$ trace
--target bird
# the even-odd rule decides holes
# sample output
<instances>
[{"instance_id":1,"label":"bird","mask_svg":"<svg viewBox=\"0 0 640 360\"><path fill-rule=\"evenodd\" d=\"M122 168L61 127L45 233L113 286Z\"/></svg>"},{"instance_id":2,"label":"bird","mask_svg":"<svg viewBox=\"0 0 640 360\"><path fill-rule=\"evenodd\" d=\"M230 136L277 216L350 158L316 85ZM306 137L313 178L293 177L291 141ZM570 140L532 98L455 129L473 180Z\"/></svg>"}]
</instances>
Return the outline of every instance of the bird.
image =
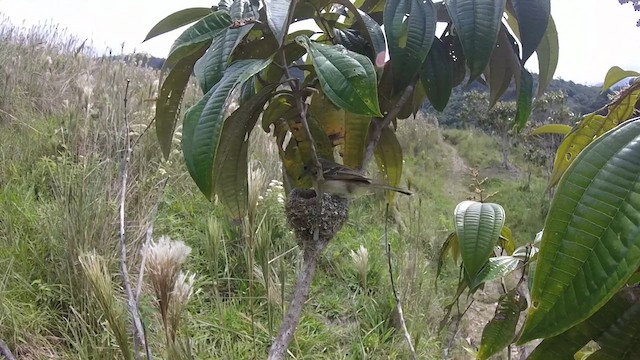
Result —
<instances>
[{"instance_id":1,"label":"bird","mask_svg":"<svg viewBox=\"0 0 640 360\"><path fill-rule=\"evenodd\" d=\"M394 191L407 195L414 195L411 191L385 184L375 183L368 177L362 174L356 170L346 166L324 158L319 157L319 161L322 168L324 181L322 184L322 190L327 193L345 198L350 196L362 189L374 189ZM304 166L302 177L312 175L311 166Z\"/></svg>"}]
</instances>

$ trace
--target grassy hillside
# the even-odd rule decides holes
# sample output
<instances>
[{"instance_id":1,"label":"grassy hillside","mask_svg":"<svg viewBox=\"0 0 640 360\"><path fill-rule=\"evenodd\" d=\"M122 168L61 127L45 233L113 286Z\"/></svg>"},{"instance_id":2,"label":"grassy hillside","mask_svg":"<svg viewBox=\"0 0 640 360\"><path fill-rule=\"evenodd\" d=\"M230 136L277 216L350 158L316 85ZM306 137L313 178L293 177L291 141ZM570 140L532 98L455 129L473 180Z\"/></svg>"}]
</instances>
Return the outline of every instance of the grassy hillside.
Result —
<instances>
[{"instance_id":1,"label":"grassy hillside","mask_svg":"<svg viewBox=\"0 0 640 360\"><path fill-rule=\"evenodd\" d=\"M152 284L155 274L147 270L140 284L140 311L153 356L167 359L167 330L175 335L174 358L213 359L263 358L279 324L301 262L301 254L283 216L283 190L279 180L277 152L268 135L257 128L253 135L250 197L254 199L253 218L241 225L227 222L220 207L205 200L188 176L178 148L180 133L175 137L176 148L168 162L162 159L155 140L153 100L159 74L156 70L120 60L99 59L78 40L53 27L21 29L0 23L0 231L0 337L19 359L120 359L124 348L133 348L120 268L120 193L125 192L126 261L132 286L137 289L143 257L150 267L158 260L142 250L151 232L156 243L164 235L192 249L182 264L182 303L172 303L173 329L163 323ZM439 129L430 114L399 122L401 142L405 152L405 180L418 195L399 199L395 220L389 229L394 270L407 321L420 359L440 359L445 348L453 360L470 356L464 349L479 345L475 322L463 323L460 332L436 331L444 308L453 293L458 274L457 266L447 264L436 292L434 281L439 248L452 228L451 215L456 203L471 196L469 165L490 179L482 186L507 208L507 222L519 243L529 242L541 228L546 186L543 168L534 168L530 187L525 187L527 168L522 149L516 148L512 155L513 169L501 170L498 141L485 133ZM384 204L380 195L368 194L353 200L349 221L325 252L300 324L289 352L294 359L406 359L408 355L402 335L397 331L397 318L386 265L384 241ZM128 185L122 188L122 161L126 146L125 120L131 124L129 133L134 149L128 168ZM194 102L195 84L185 98L185 107ZM474 318L481 324L489 318Z\"/></svg>"}]
</instances>

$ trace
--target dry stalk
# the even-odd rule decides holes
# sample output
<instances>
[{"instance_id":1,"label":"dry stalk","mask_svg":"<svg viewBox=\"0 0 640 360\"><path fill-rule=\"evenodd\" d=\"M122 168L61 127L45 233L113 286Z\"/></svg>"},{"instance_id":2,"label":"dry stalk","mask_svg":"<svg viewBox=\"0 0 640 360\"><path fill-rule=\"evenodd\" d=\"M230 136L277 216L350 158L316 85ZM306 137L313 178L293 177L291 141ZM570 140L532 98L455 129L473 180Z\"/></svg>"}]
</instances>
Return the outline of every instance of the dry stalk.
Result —
<instances>
[{"instance_id":1,"label":"dry stalk","mask_svg":"<svg viewBox=\"0 0 640 360\"><path fill-rule=\"evenodd\" d=\"M388 221L389 205L387 202L385 213L385 228L384 235L389 276L392 290L396 305L396 309L399 319L401 330L405 339L413 360L417 359L416 353L411 336L407 328L403 312L402 304L396 288L393 274L391 246L388 239Z\"/></svg>"},{"instance_id":2,"label":"dry stalk","mask_svg":"<svg viewBox=\"0 0 640 360\"><path fill-rule=\"evenodd\" d=\"M139 315L137 299L134 295L129 279L129 275L127 263L126 232L126 225L125 208L128 178L128 171L131 158L132 150L130 139L130 128L127 115L128 92L130 83L130 79L127 79L125 91L124 102L125 151L121 166L121 186L119 210L120 220L120 270L127 297L128 310L132 319L133 326L134 348L134 356L136 360L140 360L140 356L138 350L139 345L145 349L147 354L150 354L145 340L142 322Z\"/></svg>"}]
</instances>

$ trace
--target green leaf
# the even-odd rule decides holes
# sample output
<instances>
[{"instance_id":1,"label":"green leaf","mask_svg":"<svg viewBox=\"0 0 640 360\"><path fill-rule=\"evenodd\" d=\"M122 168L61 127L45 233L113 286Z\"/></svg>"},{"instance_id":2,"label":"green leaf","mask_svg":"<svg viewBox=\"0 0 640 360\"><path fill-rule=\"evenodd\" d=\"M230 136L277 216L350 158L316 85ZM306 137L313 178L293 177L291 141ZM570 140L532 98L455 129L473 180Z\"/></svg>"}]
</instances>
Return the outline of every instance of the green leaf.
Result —
<instances>
[{"instance_id":1,"label":"green leaf","mask_svg":"<svg viewBox=\"0 0 640 360\"><path fill-rule=\"evenodd\" d=\"M211 44L212 39L220 32L231 25L231 19L229 15L226 11L216 11L203 18L187 29L176 39L171 48L168 56L163 65L163 71L170 68L183 58L189 56L195 52L201 51L202 46L207 47Z\"/></svg>"},{"instance_id":2,"label":"green leaf","mask_svg":"<svg viewBox=\"0 0 640 360\"><path fill-rule=\"evenodd\" d=\"M518 56L514 50L508 33L506 27L502 26L498 36L496 47L492 54L488 67L488 76L486 76L489 84L490 93L489 100L489 107L492 108L496 103L502 94L508 89L515 72L520 72L520 66Z\"/></svg>"},{"instance_id":3,"label":"green leaf","mask_svg":"<svg viewBox=\"0 0 640 360\"><path fill-rule=\"evenodd\" d=\"M189 8L178 11L166 17L156 24L149 32L143 41L144 42L152 38L179 28L185 25L187 25L200 19L212 13L211 8L204 8L200 7L198 8Z\"/></svg>"},{"instance_id":4,"label":"green leaf","mask_svg":"<svg viewBox=\"0 0 640 360\"><path fill-rule=\"evenodd\" d=\"M514 52L514 39L508 32L506 27L502 26L498 35L498 41L495 49L491 55L491 59L489 65L485 71L485 77L489 84L489 108L492 108L510 85L515 73L520 71L520 64L517 51L517 44L515 45L516 49Z\"/></svg>"},{"instance_id":5,"label":"green leaf","mask_svg":"<svg viewBox=\"0 0 640 360\"><path fill-rule=\"evenodd\" d=\"M278 44L282 45L283 40L285 36L285 28L287 27L289 18L289 13L292 2L291 0L264 0L264 6L265 4L267 22L269 27L277 40Z\"/></svg>"},{"instance_id":6,"label":"green leaf","mask_svg":"<svg viewBox=\"0 0 640 360\"><path fill-rule=\"evenodd\" d=\"M446 50L445 46L440 40L436 38L433 43L425 62L420 75L420 80L430 102L433 107L438 111L443 111L449 100L453 84L453 79L451 61Z\"/></svg>"},{"instance_id":7,"label":"green leaf","mask_svg":"<svg viewBox=\"0 0 640 360\"><path fill-rule=\"evenodd\" d=\"M203 57L196 62L194 72L203 93L207 93L222 77L224 72L228 65L231 54L240 42L252 28L253 24L237 28L228 28L216 35L211 45Z\"/></svg>"},{"instance_id":8,"label":"green leaf","mask_svg":"<svg viewBox=\"0 0 640 360\"><path fill-rule=\"evenodd\" d=\"M249 136L265 104L273 94L274 89L280 84L271 84L263 88L235 111L225 120L220 135L219 144L215 154L215 160L213 170L213 183L220 202L227 207L234 219L242 218L248 207L248 161L247 154L249 142Z\"/></svg>"},{"instance_id":9,"label":"green leaf","mask_svg":"<svg viewBox=\"0 0 640 360\"><path fill-rule=\"evenodd\" d=\"M619 103L609 108L609 112L607 116L598 115L593 113L585 116L565 137L557 150L550 181L549 187L554 186L560 179L565 171L581 151L594 140L606 132L613 128L633 115L635 105L640 98L640 88L633 91L629 92L625 98L621 99Z\"/></svg>"},{"instance_id":10,"label":"green leaf","mask_svg":"<svg viewBox=\"0 0 640 360\"><path fill-rule=\"evenodd\" d=\"M448 11L454 26L458 32L470 72L469 83L477 79L486 67L496 44L502 17L505 8L506 0L450 0L445 2Z\"/></svg>"},{"instance_id":11,"label":"green leaf","mask_svg":"<svg viewBox=\"0 0 640 360\"><path fill-rule=\"evenodd\" d=\"M168 158L170 153L174 131L179 113L179 108L185 90L197 59L200 58L206 49L206 45L201 47L199 52L195 52L183 58L172 68L167 76L162 83L156 102L156 133L161 150L165 158Z\"/></svg>"},{"instance_id":12,"label":"green leaf","mask_svg":"<svg viewBox=\"0 0 640 360\"><path fill-rule=\"evenodd\" d=\"M222 77L224 71L227 67L230 60L231 55L239 44L250 32L255 24L247 24L246 26L225 28L223 31L216 34L211 45L205 54L196 64L194 71L203 93L207 93ZM245 4L241 1L236 1L231 4L230 10L230 14L232 21L240 21L255 11L250 4ZM263 42L268 42L268 40L263 40Z\"/></svg>"},{"instance_id":13,"label":"green leaf","mask_svg":"<svg viewBox=\"0 0 640 360\"><path fill-rule=\"evenodd\" d=\"M501 230L500 237L501 242L500 245L508 255L513 255L513 254L515 250L515 242L513 238L511 230L508 227L504 226Z\"/></svg>"},{"instance_id":14,"label":"green leaf","mask_svg":"<svg viewBox=\"0 0 640 360\"><path fill-rule=\"evenodd\" d=\"M565 136L571 132L572 128L571 126L563 124L545 124L535 129L532 133L532 135L553 134L565 135Z\"/></svg>"},{"instance_id":15,"label":"green leaf","mask_svg":"<svg viewBox=\"0 0 640 360\"><path fill-rule=\"evenodd\" d=\"M342 149L343 164L352 168L361 168L363 164L365 148L368 141L369 127L372 117L347 113L344 116L344 143Z\"/></svg>"},{"instance_id":16,"label":"green leaf","mask_svg":"<svg viewBox=\"0 0 640 360\"><path fill-rule=\"evenodd\" d=\"M223 125L225 121L224 116L233 89L239 84L243 83L267 66L271 60L241 60L234 63L226 70L223 78L204 95L207 100L205 104L198 103L186 114L183 127L183 152L188 170L199 188L208 199L212 199L216 188L214 173L214 162L221 138Z\"/></svg>"},{"instance_id":17,"label":"green leaf","mask_svg":"<svg viewBox=\"0 0 640 360\"><path fill-rule=\"evenodd\" d=\"M633 274L640 265L640 200L640 159L636 156L640 148L640 120L635 120L621 125L593 142L576 158L559 184L546 220L531 295L533 305L529 312L520 341L521 343L538 338L557 335L589 317L610 299L616 292Z\"/></svg>"},{"instance_id":18,"label":"green leaf","mask_svg":"<svg viewBox=\"0 0 640 360\"><path fill-rule=\"evenodd\" d=\"M373 50L373 58L371 59L376 68L381 68L384 66L386 59L386 45L385 36L379 24L366 13L359 9L354 13L359 20L355 25L368 39ZM351 2L347 0L343 2L351 4Z\"/></svg>"},{"instance_id":19,"label":"green leaf","mask_svg":"<svg viewBox=\"0 0 640 360\"><path fill-rule=\"evenodd\" d=\"M437 266L436 277L436 283L437 285L437 280L441 272L442 268L444 264L444 261L448 253L451 252L451 256L456 265L459 254L458 241L456 232L453 232L448 235L441 248L439 253Z\"/></svg>"},{"instance_id":20,"label":"green leaf","mask_svg":"<svg viewBox=\"0 0 640 360\"><path fill-rule=\"evenodd\" d=\"M553 79L554 74L557 67L559 56L559 50L558 35L553 17L550 17L548 23L547 29L536 51L539 65L539 72L537 97L540 97Z\"/></svg>"},{"instance_id":21,"label":"green leaf","mask_svg":"<svg viewBox=\"0 0 640 360\"><path fill-rule=\"evenodd\" d=\"M570 359L591 340L597 341L602 350L614 359L633 359L634 354L638 354L638 338L640 331L637 320L640 315L640 288L628 287L619 291L616 295L591 317L561 334L543 340L530 355L527 360Z\"/></svg>"},{"instance_id":22,"label":"green leaf","mask_svg":"<svg viewBox=\"0 0 640 360\"><path fill-rule=\"evenodd\" d=\"M628 70L624 70L617 66L612 66L608 71L605 77L605 80L602 88L601 93L603 93L611 87L620 81L626 78L636 76L640 76L639 72Z\"/></svg>"},{"instance_id":23,"label":"green leaf","mask_svg":"<svg viewBox=\"0 0 640 360\"><path fill-rule=\"evenodd\" d=\"M474 289L484 283L499 279L516 270L521 263L520 259L513 256L500 256L496 257L492 257L488 259L485 265L472 281L469 284L470 289Z\"/></svg>"},{"instance_id":24,"label":"green leaf","mask_svg":"<svg viewBox=\"0 0 640 360\"><path fill-rule=\"evenodd\" d=\"M524 64L539 46L547 30L550 17L550 0L511 0L519 26L520 39L522 44L522 58L521 63Z\"/></svg>"},{"instance_id":25,"label":"green leaf","mask_svg":"<svg viewBox=\"0 0 640 360\"><path fill-rule=\"evenodd\" d=\"M511 290L500 297L494 316L484 328L482 333L481 344L477 354L477 360L485 360L507 347L512 342L515 337L515 332L522 306L521 302L521 298L517 291Z\"/></svg>"},{"instance_id":26,"label":"green leaf","mask_svg":"<svg viewBox=\"0 0 640 360\"><path fill-rule=\"evenodd\" d=\"M327 137L330 139L332 146L340 145L345 143L345 111L335 106L327 97L320 93L313 96L307 112L308 116L319 123ZM345 162L345 164L354 168L360 166Z\"/></svg>"},{"instance_id":27,"label":"green leaf","mask_svg":"<svg viewBox=\"0 0 640 360\"><path fill-rule=\"evenodd\" d=\"M517 102L517 108L514 125L514 129L517 131L521 130L525 125L532 111L533 99L533 79L531 74L523 67L522 67L520 75L520 81Z\"/></svg>"},{"instance_id":28,"label":"green leaf","mask_svg":"<svg viewBox=\"0 0 640 360\"><path fill-rule=\"evenodd\" d=\"M435 9L432 1L408 0L388 0L385 5L383 16L387 38L394 83L393 92L398 93L404 90L412 81L421 68L431 47L435 35L436 19Z\"/></svg>"},{"instance_id":29,"label":"green leaf","mask_svg":"<svg viewBox=\"0 0 640 360\"><path fill-rule=\"evenodd\" d=\"M472 201L463 201L457 205L454 212L455 228L459 241L460 250L466 274L468 279L473 279L478 274L489 258L492 253L500 235L501 230L504 225L505 215L504 210L500 205L491 203L483 203Z\"/></svg>"},{"instance_id":30,"label":"green leaf","mask_svg":"<svg viewBox=\"0 0 640 360\"><path fill-rule=\"evenodd\" d=\"M402 148L398 140L394 131L389 127L385 127L382 131L379 141L374 151L377 166L383 175L387 184L393 186L398 186L401 180L403 163L403 157ZM392 204L395 196L395 191L387 191L387 201Z\"/></svg>"},{"instance_id":31,"label":"green leaf","mask_svg":"<svg viewBox=\"0 0 640 360\"><path fill-rule=\"evenodd\" d=\"M325 45L313 42L306 36L298 36L295 41L306 49L311 57L323 92L335 105L355 114L374 116L381 116L378 100L376 75L374 67L368 57L346 50L342 45Z\"/></svg>"}]
</instances>

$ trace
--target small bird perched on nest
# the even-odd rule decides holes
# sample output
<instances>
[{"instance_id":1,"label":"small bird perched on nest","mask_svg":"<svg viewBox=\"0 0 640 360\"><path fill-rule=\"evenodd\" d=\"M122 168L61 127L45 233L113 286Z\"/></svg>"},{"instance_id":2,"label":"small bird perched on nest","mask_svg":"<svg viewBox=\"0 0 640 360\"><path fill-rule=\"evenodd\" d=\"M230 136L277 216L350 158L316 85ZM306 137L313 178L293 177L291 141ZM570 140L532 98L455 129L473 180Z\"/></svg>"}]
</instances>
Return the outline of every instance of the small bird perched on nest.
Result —
<instances>
[{"instance_id":1,"label":"small bird perched on nest","mask_svg":"<svg viewBox=\"0 0 640 360\"><path fill-rule=\"evenodd\" d=\"M354 169L348 167L323 158L318 158L322 167L324 182L322 186L323 191L330 194L342 197L348 197L362 189L373 189L395 191L407 195L413 195L412 191L384 184L374 183L371 179ZM312 175L311 166L305 166L302 177Z\"/></svg>"}]
</instances>

